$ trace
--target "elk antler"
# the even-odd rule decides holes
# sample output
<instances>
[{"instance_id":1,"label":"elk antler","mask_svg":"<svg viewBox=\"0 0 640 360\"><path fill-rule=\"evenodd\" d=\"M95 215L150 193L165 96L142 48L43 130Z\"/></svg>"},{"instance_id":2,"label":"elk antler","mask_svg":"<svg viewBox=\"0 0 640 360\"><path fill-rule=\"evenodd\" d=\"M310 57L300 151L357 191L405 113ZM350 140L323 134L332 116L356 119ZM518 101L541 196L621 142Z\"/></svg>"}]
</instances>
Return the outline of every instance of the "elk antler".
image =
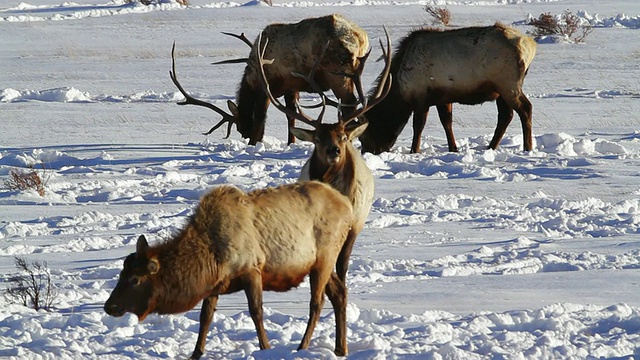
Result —
<instances>
[{"instance_id":1,"label":"elk antler","mask_svg":"<svg viewBox=\"0 0 640 360\"><path fill-rule=\"evenodd\" d=\"M348 77L352 79L356 88L362 107L357 109L344 118L340 115L339 121L346 125L361 116L382 100L389 92L391 85L392 77L390 73L391 61L391 41L386 27L384 27L387 43L386 51L381 39L379 41L384 57L385 65L380 75L377 87L370 99L366 99L362 86L361 78L366 61L370 53L370 50L363 56L359 58L360 62L358 66L353 74L344 73L340 73L340 75Z\"/></svg>"},{"instance_id":2,"label":"elk antler","mask_svg":"<svg viewBox=\"0 0 640 360\"><path fill-rule=\"evenodd\" d=\"M264 65L271 65L276 59L265 60L264 55L268 43L268 39L265 39L265 44L261 50L259 45L256 48L257 57L259 62L259 67L263 88L270 100L276 108L287 115L315 128L317 128L317 124L321 123L323 117L326 109L326 105L328 100L313 78L313 75L324 53L328 47L328 41L319 58L318 57L308 75L304 75L297 73L293 73L292 75L305 79L316 92L320 95L321 101L320 105L322 109L316 120L303 113L300 105L296 102L296 107L297 111L288 108L284 105L276 98L272 94L264 69ZM262 44L262 32L258 39L258 45Z\"/></svg>"},{"instance_id":3,"label":"elk antler","mask_svg":"<svg viewBox=\"0 0 640 360\"><path fill-rule=\"evenodd\" d=\"M239 39L249 46L252 49L253 45L249 39L245 36L244 32L240 34L240 35L227 32L223 32L221 33ZM246 63L248 62L248 58L240 58L236 59L224 60L212 63L214 65L222 64L241 63Z\"/></svg>"},{"instance_id":4,"label":"elk antler","mask_svg":"<svg viewBox=\"0 0 640 360\"><path fill-rule=\"evenodd\" d=\"M171 54L172 58L172 69L169 73L172 81L185 98L185 101L176 103L179 105L193 105L202 106L210 109L222 116L222 119L207 132L202 135L208 135L219 128L225 123L228 123L227 132L225 138L230 136L232 126L236 121L236 117L233 115L226 112L213 104L200 100L193 97L186 92L177 79L175 63L175 41L174 41ZM230 111L233 105L229 99L228 104Z\"/></svg>"}]
</instances>

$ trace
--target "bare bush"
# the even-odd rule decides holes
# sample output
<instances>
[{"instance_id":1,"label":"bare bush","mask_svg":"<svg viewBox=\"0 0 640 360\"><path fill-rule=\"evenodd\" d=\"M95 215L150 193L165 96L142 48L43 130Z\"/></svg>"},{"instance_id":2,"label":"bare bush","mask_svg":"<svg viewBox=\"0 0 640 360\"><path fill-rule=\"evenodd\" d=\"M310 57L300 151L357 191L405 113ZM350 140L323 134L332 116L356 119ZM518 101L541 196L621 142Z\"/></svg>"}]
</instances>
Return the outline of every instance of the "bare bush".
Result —
<instances>
[{"instance_id":1,"label":"bare bush","mask_svg":"<svg viewBox=\"0 0 640 360\"><path fill-rule=\"evenodd\" d=\"M5 297L11 302L17 303L38 310L42 309L48 311L57 300L58 293L52 282L50 272L48 268L47 262L34 261L30 263L24 258L15 256L15 266L19 269L19 274L11 277L8 280L11 285L5 290Z\"/></svg>"},{"instance_id":2,"label":"bare bush","mask_svg":"<svg viewBox=\"0 0 640 360\"><path fill-rule=\"evenodd\" d=\"M5 187L11 190L16 190L21 191L29 189L33 189L37 191L40 196L44 196L45 192L45 187L47 180L46 176L43 180L44 176L38 171L34 169L25 170L19 169L11 169L9 173L9 178L5 182ZM45 170L43 165L42 174L44 174Z\"/></svg>"},{"instance_id":3,"label":"bare bush","mask_svg":"<svg viewBox=\"0 0 640 360\"><path fill-rule=\"evenodd\" d=\"M445 26L449 25L451 19L451 15L450 11L446 8L438 7L430 5L425 5L424 9L430 16L434 18L434 23L439 23Z\"/></svg>"},{"instance_id":4,"label":"bare bush","mask_svg":"<svg viewBox=\"0 0 640 360\"><path fill-rule=\"evenodd\" d=\"M591 25L582 25L579 17L567 10L562 14L557 16L550 13L543 13L536 19L532 19L527 23L535 28L527 33L537 39L545 36L556 35L563 36L577 43L583 42L587 35L591 33L592 29ZM574 36L577 32L578 36Z\"/></svg>"}]
</instances>

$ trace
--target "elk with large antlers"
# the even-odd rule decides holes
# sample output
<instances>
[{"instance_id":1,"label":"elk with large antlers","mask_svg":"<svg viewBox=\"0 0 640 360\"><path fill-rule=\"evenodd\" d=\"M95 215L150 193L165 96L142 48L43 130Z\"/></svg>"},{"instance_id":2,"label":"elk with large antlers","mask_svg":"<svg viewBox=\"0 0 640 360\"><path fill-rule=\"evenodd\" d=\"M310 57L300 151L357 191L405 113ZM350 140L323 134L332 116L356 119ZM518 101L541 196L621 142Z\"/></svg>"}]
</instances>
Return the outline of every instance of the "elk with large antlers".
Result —
<instances>
[{"instance_id":1,"label":"elk with large antlers","mask_svg":"<svg viewBox=\"0 0 640 360\"><path fill-rule=\"evenodd\" d=\"M337 275L345 284L349 258L357 236L364 226L373 202L374 186L373 175L358 150L353 146L352 141L364 131L368 124L355 122L358 117L366 113L385 97L391 85L390 69L391 63L391 46L389 36L385 27L386 39L386 52L381 40L380 42L384 55L385 65L380 75L378 85L368 100L362 89L361 76L370 50L360 59L358 67L351 73L341 73L333 75L351 78L359 95L359 105L347 114L339 110L339 122L332 124L322 124L322 118L326 109L327 98L320 87L315 82L313 76L315 65L307 75L295 74L299 78L303 79L320 95L322 107L319 116L315 119L302 112L298 105L293 109L280 103L272 93L264 65L276 66L278 59L265 60L265 51L257 52L262 82L265 91L276 108L287 115L314 128L308 129L294 127L290 129L299 139L314 142L314 152L302 168L300 180L318 180L329 184L349 198L353 206L354 214L354 223L336 264ZM263 40L266 48L270 39Z\"/></svg>"},{"instance_id":2,"label":"elk with large antlers","mask_svg":"<svg viewBox=\"0 0 640 360\"><path fill-rule=\"evenodd\" d=\"M104 310L111 316L121 316L128 312L136 315L141 322L151 313L172 314L188 311L202 301L198 338L191 359L198 359L203 354L207 335L219 296L245 290L250 314L256 328L260 349L266 349L270 347L263 323L262 295L264 290L283 292L296 287L309 275L311 293L310 314L306 330L298 349L307 349L323 306L325 292L331 302L335 312L336 330L336 355L343 356L347 353L346 330L346 312L347 290L333 269L351 227L353 214L349 200L327 184L313 181L251 191L246 193L232 186L220 186L205 195L182 231L166 241L150 247L143 235L138 239L136 251L126 258L116 286L104 306Z\"/></svg>"},{"instance_id":3,"label":"elk with large antlers","mask_svg":"<svg viewBox=\"0 0 640 360\"><path fill-rule=\"evenodd\" d=\"M452 125L452 103L477 104L495 100L498 111L498 122L489 148L496 149L513 117L514 109L518 114L522 124L525 151L532 151L532 105L522 90L524 79L536 52L536 44L533 39L510 27L498 23L492 26L463 28L454 30L424 29L414 31L402 40L392 59L391 74L395 77L389 95L377 106L364 116L370 125L360 137L363 151L377 154L391 149L413 111L413 139L410 152L416 153L420 151L421 132L425 126L428 110L435 105L446 134L449 151L457 151Z\"/></svg>"},{"instance_id":4,"label":"elk with large antlers","mask_svg":"<svg viewBox=\"0 0 640 360\"><path fill-rule=\"evenodd\" d=\"M296 73L308 74L314 68L312 76L316 84L322 91L331 90L343 105L355 105L354 86L350 77L335 76L334 73L353 73L359 65L360 59L369 47L367 33L353 22L338 14L306 19L297 23L268 25L262 32L263 36L272 40L265 50L266 57L279 59L277 65L265 71L271 85L272 94L276 97L284 96L286 105L290 110L295 110L300 92L315 92L308 82L291 74ZM213 110L222 116L222 120L204 134L209 134L224 124L228 123L227 136L229 136L232 124L236 124L236 128L243 138L249 138L249 144L254 145L263 139L269 98L264 92L261 83L259 65L255 50L264 45L256 41L248 58L226 61L220 63L247 62L244 73L236 96L237 104L228 101L229 113L211 104L194 98L187 94L176 78L175 69L175 57L172 50L173 70L170 74L171 79L186 99L180 105L190 104L204 106ZM247 44L252 44L244 35L226 34L238 37ZM287 116L290 130L295 124L295 118ZM295 141L293 134L289 131L288 144ZM326 57L323 52L323 45L328 41ZM345 107L345 114L353 108Z\"/></svg>"}]
</instances>

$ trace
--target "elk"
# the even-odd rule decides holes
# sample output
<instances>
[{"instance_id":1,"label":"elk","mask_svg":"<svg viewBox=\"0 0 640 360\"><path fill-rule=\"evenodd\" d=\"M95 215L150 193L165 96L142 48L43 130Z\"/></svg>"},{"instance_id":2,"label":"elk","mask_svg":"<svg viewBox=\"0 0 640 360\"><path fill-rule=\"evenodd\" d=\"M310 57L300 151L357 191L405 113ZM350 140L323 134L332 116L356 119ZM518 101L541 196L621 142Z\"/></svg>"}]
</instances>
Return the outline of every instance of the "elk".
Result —
<instances>
[{"instance_id":1,"label":"elk","mask_svg":"<svg viewBox=\"0 0 640 360\"><path fill-rule=\"evenodd\" d=\"M295 110L280 103L271 90L264 65L276 66L278 59L264 60L265 50L257 54L264 91L276 108L288 116L312 127L312 129L293 127L289 130L301 140L314 142L314 151L303 167L298 181L318 180L329 184L349 199L353 205L354 219L349 235L336 264L337 275L345 284L349 258L357 236L363 228L372 206L374 191L373 175L358 150L353 146L352 141L363 133L369 124L353 122L375 106L386 96L391 84L390 70L391 64L391 46L389 36L385 27L387 44L386 52L381 40L380 44L382 48L385 65L379 77L378 87L373 91L371 98L367 99L362 89L361 76L370 50L358 60L359 66L351 73L335 74L351 78L357 90L360 105L347 114L341 111L338 112L338 123L330 124L322 124L322 118L326 109L327 97L313 79L313 67L309 75L295 74L305 80L320 95L322 109L318 117L314 119L303 112L297 104ZM269 41L265 39L265 49Z\"/></svg>"},{"instance_id":2,"label":"elk","mask_svg":"<svg viewBox=\"0 0 640 360\"><path fill-rule=\"evenodd\" d=\"M411 152L418 153L420 149L421 134L425 125L429 108L435 105L446 134L449 152L458 152L452 127L452 102L472 105L496 100L498 112L497 126L488 148L496 149L513 117L514 109L518 114L522 124L525 151L532 151L532 106L522 90L524 78L536 52L536 44L534 40L512 28L497 23L493 26L464 28L453 30L422 29L412 32L401 41L392 59L391 73L394 78L388 96L364 116L369 125L360 138L363 151L378 154L391 149L413 111L413 136Z\"/></svg>"},{"instance_id":3,"label":"elk","mask_svg":"<svg viewBox=\"0 0 640 360\"><path fill-rule=\"evenodd\" d=\"M332 303L336 319L336 354L340 356L347 354L346 331L346 312L347 290L332 269L346 239L352 223L352 207L348 199L325 183L310 181L273 188L261 189L246 193L232 186L219 186L204 196L186 225L177 235L155 246L150 246L144 236L139 237L135 251L126 258L116 286L104 306L105 313L116 317L133 312L141 322L151 313L172 314L189 311L203 299L198 337L191 359L199 359L204 351L207 333L220 295L233 293L243 290L247 296L249 311L256 328L260 349L271 348L263 325L262 290L284 292L299 285L308 274L310 279L311 296L309 321L298 350L307 348L323 307L325 292Z\"/></svg>"},{"instance_id":4,"label":"elk","mask_svg":"<svg viewBox=\"0 0 640 360\"><path fill-rule=\"evenodd\" d=\"M270 68L267 72L273 94L277 97L284 96L285 102L290 109L294 109L299 97L299 92L314 92L306 81L291 74L296 73L308 74L316 62L313 77L315 82L323 91L330 90L344 104L355 104L356 98L352 91L354 87L351 78L331 75L335 73L352 73L359 65L359 60L364 54L369 46L367 33L355 23L338 14L333 14L327 16L305 19L297 23L268 25L261 33L272 41L265 51L266 56L280 59L278 65ZM173 70L170 74L171 79L186 99L178 105L190 104L208 107L221 115L222 119L204 135L210 134L224 124L228 123L227 134L228 138L233 123L243 138L248 138L251 146L263 139L269 99L262 88L258 66L258 61L254 54L263 44L256 41L248 58L224 61L219 63L247 62L236 96L237 103L228 102L230 114L212 104L194 98L187 94L179 83L175 75L175 56L172 50ZM226 34L241 38L247 45L252 43L243 35ZM322 55L324 41L328 41L327 56ZM288 116L289 129L295 125L295 119ZM295 142L295 138L290 131L288 137L288 144Z\"/></svg>"}]
</instances>

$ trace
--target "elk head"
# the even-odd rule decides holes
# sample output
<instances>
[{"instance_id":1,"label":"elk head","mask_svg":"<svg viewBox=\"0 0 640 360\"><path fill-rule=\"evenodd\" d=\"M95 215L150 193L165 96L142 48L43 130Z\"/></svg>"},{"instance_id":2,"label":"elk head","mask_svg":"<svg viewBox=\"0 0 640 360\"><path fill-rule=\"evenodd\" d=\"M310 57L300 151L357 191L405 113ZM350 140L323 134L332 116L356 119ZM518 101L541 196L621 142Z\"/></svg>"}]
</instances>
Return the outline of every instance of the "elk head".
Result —
<instances>
[{"instance_id":1,"label":"elk head","mask_svg":"<svg viewBox=\"0 0 640 360\"><path fill-rule=\"evenodd\" d=\"M390 67L391 63L391 47L389 35L384 27L387 43L386 49L380 39L385 65L381 73L377 88L373 97L367 99L363 90L361 78L365 63L371 50L359 59L359 64L353 74L343 73L336 73L335 76L345 76L351 78L356 88L359 99L355 109L344 116L341 110L341 104L327 98L321 89L316 83L313 75L321 57L317 59L315 65L307 75L297 74L292 75L304 78L320 97L321 103L317 106L321 107L320 115L314 119L305 114L297 102L295 110L288 108L278 101L272 94L264 70L264 65L272 64L276 59L264 60L264 51L269 40L265 38L265 44L262 50L256 47L263 86L266 93L275 107L282 112L314 128L308 129L293 127L289 129L296 137L302 140L313 142L315 146L313 160L319 162L320 167L326 169L343 162L347 155L347 144L351 144L351 141L362 134L368 125L366 122L357 122L356 120L383 99L389 91L391 83ZM338 123L330 124L322 124L322 118L325 112L327 104L338 107ZM262 43L260 38L258 44Z\"/></svg>"},{"instance_id":2,"label":"elk head","mask_svg":"<svg viewBox=\"0 0 640 360\"><path fill-rule=\"evenodd\" d=\"M124 262L124 266L119 276L118 282L111 295L104 305L104 309L107 314L117 317L123 316L125 313L130 312L138 316L140 322L150 313L155 309L152 301L153 293L153 289L151 277L159 272L160 266L156 258L147 258L147 251L149 246L145 237L142 235L138 238L136 252L128 255Z\"/></svg>"}]
</instances>

